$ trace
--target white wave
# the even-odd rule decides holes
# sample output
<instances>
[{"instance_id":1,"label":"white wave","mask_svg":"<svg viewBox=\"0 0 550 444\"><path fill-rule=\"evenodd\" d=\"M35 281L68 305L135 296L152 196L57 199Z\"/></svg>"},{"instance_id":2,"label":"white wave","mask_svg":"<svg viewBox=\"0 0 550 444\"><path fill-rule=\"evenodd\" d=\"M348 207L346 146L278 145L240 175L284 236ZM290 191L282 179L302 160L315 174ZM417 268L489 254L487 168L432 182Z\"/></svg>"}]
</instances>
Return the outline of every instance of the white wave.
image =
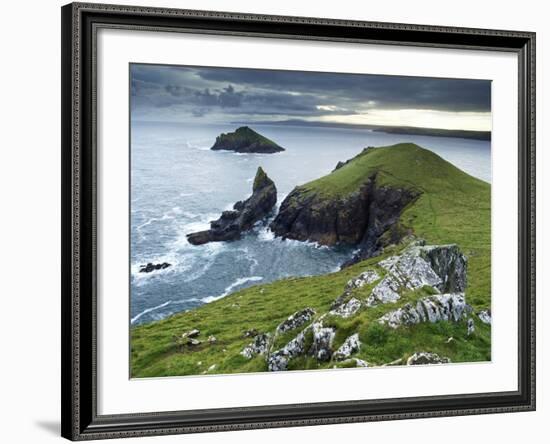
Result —
<instances>
[{"instance_id":1,"label":"white wave","mask_svg":"<svg viewBox=\"0 0 550 444\"><path fill-rule=\"evenodd\" d=\"M145 227L152 224L152 223L171 219L174 219L174 216L169 213L171 212L168 212L164 214L161 218L153 217L149 219L145 222L141 224L136 227L136 231L139 231Z\"/></svg>"},{"instance_id":2,"label":"white wave","mask_svg":"<svg viewBox=\"0 0 550 444\"><path fill-rule=\"evenodd\" d=\"M258 231L258 240L264 242L271 241L275 239L275 235L267 225L266 227L265 227Z\"/></svg>"},{"instance_id":3,"label":"white wave","mask_svg":"<svg viewBox=\"0 0 550 444\"><path fill-rule=\"evenodd\" d=\"M180 193L180 197L187 197L192 196L196 193Z\"/></svg>"},{"instance_id":4,"label":"white wave","mask_svg":"<svg viewBox=\"0 0 550 444\"><path fill-rule=\"evenodd\" d=\"M239 278L227 287L226 287L224 291L221 295L215 296L210 296L202 298L201 301L205 303L210 303L217 300L221 299L226 296L230 294L234 289L248 282L253 282L263 280L263 277L259 276L249 276L251 277Z\"/></svg>"},{"instance_id":5,"label":"white wave","mask_svg":"<svg viewBox=\"0 0 550 444\"><path fill-rule=\"evenodd\" d=\"M151 312L159 309L171 304L171 300L157 306L146 309L132 318L131 319L131 324L133 324L140 318L144 315Z\"/></svg>"}]
</instances>

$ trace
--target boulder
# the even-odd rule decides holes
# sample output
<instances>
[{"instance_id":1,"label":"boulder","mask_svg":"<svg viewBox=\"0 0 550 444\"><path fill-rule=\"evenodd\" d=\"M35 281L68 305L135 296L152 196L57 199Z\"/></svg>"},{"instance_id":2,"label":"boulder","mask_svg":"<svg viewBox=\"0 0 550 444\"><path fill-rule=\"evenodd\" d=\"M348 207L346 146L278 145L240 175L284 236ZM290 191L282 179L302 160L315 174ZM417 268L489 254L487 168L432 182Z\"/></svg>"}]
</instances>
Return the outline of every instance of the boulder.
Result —
<instances>
[{"instance_id":1,"label":"boulder","mask_svg":"<svg viewBox=\"0 0 550 444\"><path fill-rule=\"evenodd\" d=\"M289 360L300 355L305 354L306 336L307 332L312 328L309 326L298 334L295 338L290 341L281 349L270 354L267 359L268 371L282 371L287 370Z\"/></svg>"},{"instance_id":2,"label":"boulder","mask_svg":"<svg viewBox=\"0 0 550 444\"><path fill-rule=\"evenodd\" d=\"M490 325L492 320L491 317L491 311L489 310L483 310L479 312L478 311L477 317L485 324L486 324Z\"/></svg>"},{"instance_id":3,"label":"boulder","mask_svg":"<svg viewBox=\"0 0 550 444\"><path fill-rule=\"evenodd\" d=\"M268 332L264 334L261 334L254 337L254 341L246 346L240 353L243 356L248 359L250 359L256 355L260 355L265 354L268 350L271 336Z\"/></svg>"},{"instance_id":4,"label":"boulder","mask_svg":"<svg viewBox=\"0 0 550 444\"><path fill-rule=\"evenodd\" d=\"M348 281L345 288L347 290L351 290L361 288L366 285L371 284L379 280L380 278L379 274L373 270L366 270L360 274L356 277Z\"/></svg>"},{"instance_id":5,"label":"boulder","mask_svg":"<svg viewBox=\"0 0 550 444\"><path fill-rule=\"evenodd\" d=\"M419 245L415 242L399 255L393 256L379 262L380 266L387 270L387 274L373 289L366 302L368 306L395 302L400 299L400 293L404 290L415 290L427 286L431 287L437 292L459 293L465 291L466 283L467 260L456 245Z\"/></svg>"},{"instance_id":6,"label":"boulder","mask_svg":"<svg viewBox=\"0 0 550 444\"><path fill-rule=\"evenodd\" d=\"M450 359L445 357L441 357L435 353L427 352L417 352L407 359L407 365L419 365L438 364L451 363Z\"/></svg>"},{"instance_id":7,"label":"boulder","mask_svg":"<svg viewBox=\"0 0 550 444\"><path fill-rule=\"evenodd\" d=\"M235 132L229 133L223 133L217 137L215 142L211 149L212 150L225 150L234 151L240 153L259 153L270 154L285 151L283 148L271 140L261 135L247 126L239 127Z\"/></svg>"},{"instance_id":8,"label":"boulder","mask_svg":"<svg viewBox=\"0 0 550 444\"><path fill-rule=\"evenodd\" d=\"M467 322L467 334L468 336L472 335L475 331L475 327L474 320L471 318L469 318Z\"/></svg>"},{"instance_id":9,"label":"boulder","mask_svg":"<svg viewBox=\"0 0 550 444\"><path fill-rule=\"evenodd\" d=\"M361 344L358 333L355 333L347 338L344 342L336 351L333 355L333 359L337 361L342 361L347 359L354 353L359 352Z\"/></svg>"},{"instance_id":10,"label":"boulder","mask_svg":"<svg viewBox=\"0 0 550 444\"><path fill-rule=\"evenodd\" d=\"M320 321L316 323L312 324L313 336L313 342L309 352L310 355L314 357L319 361L330 361L333 352L332 348L332 344L335 334L335 329L330 327L324 327Z\"/></svg>"},{"instance_id":11,"label":"boulder","mask_svg":"<svg viewBox=\"0 0 550 444\"><path fill-rule=\"evenodd\" d=\"M352 316L362 307L361 301L354 297L351 298L351 299L338 305L333 309L329 312L330 314L342 317L343 318L347 318Z\"/></svg>"},{"instance_id":12,"label":"boulder","mask_svg":"<svg viewBox=\"0 0 550 444\"><path fill-rule=\"evenodd\" d=\"M251 230L256 223L266 219L271 213L277 201L277 191L274 183L266 174L261 167L258 167L254 181L252 195L244 201L240 201L234 204L233 210L224 211L218 219L210 222L210 229L193 233L187 234L187 240L194 245L201 245L209 242L224 241L230 241L240 239L243 232Z\"/></svg>"},{"instance_id":13,"label":"boulder","mask_svg":"<svg viewBox=\"0 0 550 444\"><path fill-rule=\"evenodd\" d=\"M139 273L150 273L154 271L165 269L171 266L172 265L166 262L162 262L164 263L158 263L156 264L152 263L148 263L145 265L140 265Z\"/></svg>"},{"instance_id":14,"label":"boulder","mask_svg":"<svg viewBox=\"0 0 550 444\"><path fill-rule=\"evenodd\" d=\"M182 338L193 338L199 335L200 334L200 330L195 328L195 329L190 330L182 334Z\"/></svg>"},{"instance_id":15,"label":"boulder","mask_svg":"<svg viewBox=\"0 0 550 444\"><path fill-rule=\"evenodd\" d=\"M422 298L415 304L408 303L399 309L388 312L378 320L379 323L386 324L393 329L403 326L413 325L423 322L427 322L434 323L440 321L451 321L458 322L470 313L473 309L466 302L465 297L463 293L435 295Z\"/></svg>"},{"instance_id":16,"label":"boulder","mask_svg":"<svg viewBox=\"0 0 550 444\"><path fill-rule=\"evenodd\" d=\"M315 310L309 307L302 310L296 312L288 317L287 319L277 326L276 330L276 334L281 334L286 332L297 328L302 326L311 320L315 314Z\"/></svg>"}]
</instances>

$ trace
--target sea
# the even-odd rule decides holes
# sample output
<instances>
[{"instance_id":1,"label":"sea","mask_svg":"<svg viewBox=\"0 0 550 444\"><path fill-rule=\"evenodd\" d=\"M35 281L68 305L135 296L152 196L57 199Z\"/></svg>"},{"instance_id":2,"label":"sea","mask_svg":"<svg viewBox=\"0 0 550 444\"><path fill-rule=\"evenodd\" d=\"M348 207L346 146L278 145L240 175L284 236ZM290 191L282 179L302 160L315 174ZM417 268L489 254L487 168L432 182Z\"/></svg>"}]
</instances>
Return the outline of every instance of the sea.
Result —
<instances>
[{"instance_id":1,"label":"sea","mask_svg":"<svg viewBox=\"0 0 550 444\"><path fill-rule=\"evenodd\" d=\"M230 209L236 201L245 199L252 193L252 182L259 165L277 185L279 205L294 187L329 173L339 161L344 161L356 155L366 146L384 146L404 142L413 142L436 153L467 173L487 182L491 183L491 142L458 138L384 133L365 129L277 125L250 125L258 132L273 140L287 151L275 154L242 154L226 151L210 151L216 136L223 132L233 132L238 125L169 123L131 121L131 162L130 233L131 239L130 278L130 318L133 325L162 319L174 313L193 309L221 298L237 290L287 277L318 275L336 271L354 252L349 248L332 248L311 243L275 238L266 225L260 224L237 241L211 243L194 247L186 241L186 234L209 228L209 221L218 218L223 210ZM139 273L140 266L149 263L169 262L171 267L149 273Z\"/></svg>"}]
</instances>

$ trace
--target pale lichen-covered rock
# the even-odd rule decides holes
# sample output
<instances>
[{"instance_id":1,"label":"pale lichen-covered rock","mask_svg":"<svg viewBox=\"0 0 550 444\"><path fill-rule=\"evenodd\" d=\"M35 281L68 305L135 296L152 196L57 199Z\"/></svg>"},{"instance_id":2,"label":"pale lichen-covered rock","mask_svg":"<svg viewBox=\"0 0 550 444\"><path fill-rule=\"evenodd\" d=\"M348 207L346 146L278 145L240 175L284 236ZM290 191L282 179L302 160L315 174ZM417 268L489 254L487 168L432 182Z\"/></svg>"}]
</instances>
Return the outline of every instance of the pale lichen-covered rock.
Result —
<instances>
[{"instance_id":1,"label":"pale lichen-covered rock","mask_svg":"<svg viewBox=\"0 0 550 444\"><path fill-rule=\"evenodd\" d=\"M377 321L382 324L386 324L393 329L403 326L412 325L424 322L434 323L440 321L451 321L458 322L472 311L471 307L467 304L463 293L457 293L455 294L446 294L429 296L418 300L416 304L409 303L398 309L388 312Z\"/></svg>"},{"instance_id":2,"label":"pale lichen-covered rock","mask_svg":"<svg viewBox=\"0 0 550 444\"><path fill-rule=\"evenodd\" d=\"M438 364L451 363L450 359L446 357L441 357L435 353L425 352L417 352L407 359L407 365L419 365Z\"/></svg>"},{"instance_id":3,"label":"pale lichen-covered rock","mask_svg":"<svg viewBox=\"0 0 550 444\"><path fill-rule=\"evenodd\" d=\"M312 328L309 326L301 332L281 349L270 354L267 359L268 371L283 371L287 369L289 360L292 358L305 354L305 339L307 332Z\"/></svg>"},{"instance_id":4,"label":"pale lichen-covered rock","mask_svg":"<svg viewBox=\"0 0 550 444\"><path fill-rule=\"evenodd\" d=\"M330 314L342 317L347 318L355 314L361 307L361 302L356 298L353 297L348 301L339 305L329 312Z\"/></svg>"},{"instance_id":5,"label":"pale lichen-covered rock","mask_svg":"<svg viewBox=\"0 0 550 444\"><path fill-rule=\"evenodd\" d=\"M463 292L466 286L466 274L467 262L465 257L456 245L419 245L415 243L399 255L393 256L379 262L380 266L387 270L387 275L373 289L366 302L367 306L372 306L396 301L400 299L400 293L405 290L415 290L427 286L431 287L438 292Z\"/></svg>"},{"instance_id":6,"label":"pale lichen-covered rock","mask_svg":"<svg viewBox=\"0 0 550 444\"><path fill-rule=\"evenodd\" d=\"M398 280L395 279L392 275L388 275L374 288L369 296L366 301L366 305L370 307L380 304L393 303L400 299L400 294L397 292L400 290L401 286Z\"/></svg>"},{"instance_id":7,"label":"pale lichen-covered rock","mask_svg":"<svg viewBox=\"0 0 550 444\"><path fill-rule=\"evenodd\" d=\"M324 327L322 323L318 322L312 325L313 333L313 343L309 352L313 356L320 361L329 361L333 353L332 348L332 344L335 334L335 329L328 327Z\"/></svg>"},{"instance_id":8,"label":"pale lichen-covered rock","mask_svg":"<svg viewBox=\"0 0 550 444\"><path fill-rule=\"evenodd\" d=\"M342 361L348 358L354 353L358 352L360 349L361 343L359 339L359 335L356 333L347 338L344 342L333 355L333 359L337 361Z\"/></svg>"},{"instance_id":9,"label":"pale lichen-covered rock","mask_svg":"<svg viewBox=\"0 0 550 444\"><path fill-rule=\"evenodd\" d=\"M485 324L491 325L491 311L489 310L481 310L483 311L478 312L477 317Z\"/></svg>"},{"instance_id":10,"label":"pale lichen-covered rock","mask_svg":"<svg viewBox=\"0 0 550 444\"><path fill-rule=\"evenodd\" d=\"M469 336L475 332L475 326L474 322L472 318L469 318L467 322L467 335Z\"/></svg>"},{"instance_id":11,"label":"pale lichen-covered rock","mask_svg":"<svg viewBox=\"0 0 550 444\"><path fill-rule=\"evenodd\" d=\"M362 288L364 286L375 282L380 279L379 275L376 271L372 270L366 270L356 277L349 280L346 285L346 290L350 290L358 288Z\"/></svg>"},{"instance_id":12,"label":"pale lichen-covered rock","mask_svg":"<svg viewBox=\"0 0 550 444\"><path fill-rule=\"evenodd\" d=\"M351 358L338 362L335 366L334 364L333 368L344 368L361 367L365 367L363 368L369 367L369 365L366 361L356 358Z\"/></svg>"},{"instance_id":13,"label":"pale lichen-covered rock","mask_svg":"<svg viewBox=\"0 0 550 444\"><path fill-rule=\"evenodd\" d=\"M266 353L269 347L269 343L271 335L268 333L260 334L254 337L253 342L247 345L240 353L243 356L248 359L250 359L256 355L260 355Z\"/></svg>"},{"instance_id":14,"label":"pale lichen-covered rock","mask_svg":"<svg viewBox=\"0 0 550 444\"><path fill-rule=\"evenodd\" d=\"M292 314L288 318L276 327L276 333L279 334L298 328L305 324L311 320L315 314L315 310L309 307Z\"/></svg>"}]
</instances>

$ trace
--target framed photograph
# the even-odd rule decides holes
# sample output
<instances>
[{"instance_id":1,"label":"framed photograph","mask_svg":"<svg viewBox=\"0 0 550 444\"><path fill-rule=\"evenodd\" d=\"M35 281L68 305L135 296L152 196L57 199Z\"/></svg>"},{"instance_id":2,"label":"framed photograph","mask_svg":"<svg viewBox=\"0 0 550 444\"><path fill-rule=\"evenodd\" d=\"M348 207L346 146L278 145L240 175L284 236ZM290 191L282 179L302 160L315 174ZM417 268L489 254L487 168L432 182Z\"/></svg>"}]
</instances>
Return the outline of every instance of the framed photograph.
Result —
<instances>
[{"instance_id":1,"label":"framed photograph","mask_svg":"<svg viewBox=\"0 0 550 444\"><path fill-rule=\"evenodd\" d=\"M535 34L523 32L75 3L62 7L62 436L76 440L523 411L535 409Z\"/></svg>"}]
</instances>

